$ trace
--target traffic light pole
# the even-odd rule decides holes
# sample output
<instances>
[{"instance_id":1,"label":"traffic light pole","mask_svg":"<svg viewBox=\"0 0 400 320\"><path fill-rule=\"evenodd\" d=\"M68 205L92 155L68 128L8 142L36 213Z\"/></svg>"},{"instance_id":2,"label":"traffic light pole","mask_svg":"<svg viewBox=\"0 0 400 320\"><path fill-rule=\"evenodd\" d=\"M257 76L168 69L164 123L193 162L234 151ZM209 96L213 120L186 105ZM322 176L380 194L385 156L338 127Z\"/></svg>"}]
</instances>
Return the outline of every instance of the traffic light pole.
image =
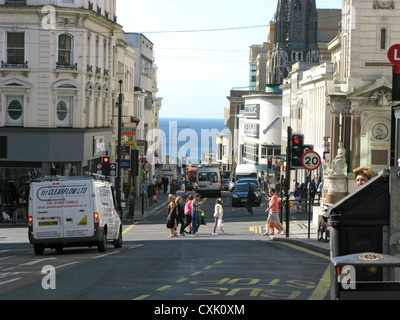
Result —
<instances>
[{"instance_id":1,"label":"traffic light pole","mask_svg":"<svg viewBox=\"0 0 400 320\"><path fill-rule=\"evenodd\" d=\"M290 210L290 183L291 161L291 148L292 132L292 128L289 126L287 129L287 142L286 163L286 179L285 183L286 197L286 235L287 239L289 236L289 224L290 226L289 220L290 214L289 216Z\"/></svg>"}]
</instances>

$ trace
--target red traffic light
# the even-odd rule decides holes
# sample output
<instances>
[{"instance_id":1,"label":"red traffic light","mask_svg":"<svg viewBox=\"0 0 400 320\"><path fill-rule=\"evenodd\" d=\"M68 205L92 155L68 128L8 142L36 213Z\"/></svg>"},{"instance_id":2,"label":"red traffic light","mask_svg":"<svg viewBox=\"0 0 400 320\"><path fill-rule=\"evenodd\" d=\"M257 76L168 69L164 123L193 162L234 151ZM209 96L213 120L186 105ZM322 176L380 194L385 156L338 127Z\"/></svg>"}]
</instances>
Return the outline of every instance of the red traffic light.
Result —
<instances>
[{"instance_id":1,"label":"red traffic light","mask_svg":"<svg viewBox=\"0 0 400 320\"><path fill-rule=\"evenodd\" d=\"M110 163L110 157L103 157L102 160L103 163Z\"/></svg>"},{"instance_id":2,"label":"red traffic light","mask_svg":"<svg viewBox=\"0 0 400 320\"><path fill-rule=\"evenodd\" d=\"M297 145L301 143L300 142L298 138L293 138L293 142Z\"/></svg>"}]
</instances>

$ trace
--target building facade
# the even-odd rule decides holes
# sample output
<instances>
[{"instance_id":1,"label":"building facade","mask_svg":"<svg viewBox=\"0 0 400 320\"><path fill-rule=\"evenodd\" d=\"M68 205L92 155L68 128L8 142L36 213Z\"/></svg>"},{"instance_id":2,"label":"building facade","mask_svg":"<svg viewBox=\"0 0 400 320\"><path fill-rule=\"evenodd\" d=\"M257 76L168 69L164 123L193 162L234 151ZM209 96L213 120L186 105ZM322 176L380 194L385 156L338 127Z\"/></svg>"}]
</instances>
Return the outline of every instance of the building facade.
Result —
<instances>
[{"instance_id":1,"label":"building facade","mask_svg":"<svg viewBox=\"0 0 400 320\"><path fill-rule=\"evenodd\" d=\"M96 0L92 1L74 0L60 0L54 1L34 0L16 1L0 0L0 53L1 57L0 78L0 137L1 142L0 173L0 190L2 204L15 201L17 191L28 188L28 183L32 178L49 175L81 175L86 171L95 172L102 156L109 155L115 158L116 135L113 131L116 124L118 108L115 108L121 89L123 96L123 113L133 115L133 103L134 81L126 77L126 72L134 67L136 55L125 43L122 28L116 21L116 1ZM122 89L119 85L119 79L123 81Z\"/></svg>"}]
</instances>

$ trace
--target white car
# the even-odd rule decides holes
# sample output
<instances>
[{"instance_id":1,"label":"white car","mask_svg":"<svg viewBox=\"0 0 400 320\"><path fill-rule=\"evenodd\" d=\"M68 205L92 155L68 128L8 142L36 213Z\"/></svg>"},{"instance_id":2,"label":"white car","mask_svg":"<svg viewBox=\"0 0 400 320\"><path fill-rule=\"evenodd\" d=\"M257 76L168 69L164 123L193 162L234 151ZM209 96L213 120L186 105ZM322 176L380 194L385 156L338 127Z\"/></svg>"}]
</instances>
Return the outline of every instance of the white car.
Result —
<instances>
[{"instance_id":1,"label":"white car","mask_svg":"<svg viewBox=\"0 0 400 320\"><path fill-rule=\"evenodd\" d=\"M106 251L108 242L112 242L116 248L122 247L122 226L120 218L115 208L111 183L93 177L65 178L55 177L57 178L44 178L37 182L33 182L30 187L29 204L28 231L29 241L34 247L34 254L43 255L45 248L53 248L60 252L64 247L81 246L97 246L100 252Z\"/></svg>"}]
</instances>

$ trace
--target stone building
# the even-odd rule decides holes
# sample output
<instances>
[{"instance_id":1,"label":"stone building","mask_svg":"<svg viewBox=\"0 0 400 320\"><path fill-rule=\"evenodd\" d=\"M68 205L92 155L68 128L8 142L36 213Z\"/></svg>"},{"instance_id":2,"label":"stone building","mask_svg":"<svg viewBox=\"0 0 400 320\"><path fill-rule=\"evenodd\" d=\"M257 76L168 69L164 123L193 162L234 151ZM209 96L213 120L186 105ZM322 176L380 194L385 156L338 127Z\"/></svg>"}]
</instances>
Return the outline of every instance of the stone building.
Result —
<instances>
[{"instance_id":1,"label":"stone building","mask_svg":"<svg viewBox=\"0 0 400 320\"><path fill-rule=\"evenodd\" d=\"M10 203L15 201L16 192L27 187L30 179L38 176L53 175L80 175L87 171L96 172L96 165L101 161L101 157L108 154L114 161L117 134L113 132L118 110L115 106L121 89L123 95L123 115L133 115L134 79L127 76L129 70L133 70L137 57L132 49L125 44L122 26L117 23L116 10L116 0L96 0L92 1L74 0L24 0L18 1L0 0L0 141L0 203ZM123 81L122 89L119 85L119 79Z\"/></svg>"}]
</instances>

